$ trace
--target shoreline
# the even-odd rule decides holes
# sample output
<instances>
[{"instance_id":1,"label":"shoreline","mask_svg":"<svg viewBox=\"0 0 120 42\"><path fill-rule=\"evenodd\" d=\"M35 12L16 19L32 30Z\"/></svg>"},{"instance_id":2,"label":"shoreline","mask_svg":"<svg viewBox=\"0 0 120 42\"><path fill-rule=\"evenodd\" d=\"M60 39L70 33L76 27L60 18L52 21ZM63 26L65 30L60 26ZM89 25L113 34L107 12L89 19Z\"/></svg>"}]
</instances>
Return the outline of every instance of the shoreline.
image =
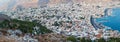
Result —
<instances>
[{"instance_id":1,"label":"shoreline","mask_svg":"<svg viewBox=\"0 0 120 42\"><path fill-rule=\"evenodd\" d=\"M98 22L94 22L97 20L94 19L97 19L92 17L94 16L91 16L90 21L92 25L96 30L100 28L102 28L96 24L101 24L103 26L105 27L104 28L108 27L106 26ZM109 16L111 13L108 13L112 11L112 8L108 8L104 10L104 15L99 18L101 18Z\"/></svg>"},{"instance_id":2,"label":"shoreline","mask_svg":"<svg viewBox=\"0 0 120 42\"><path fill-rule=\"evenodd\" d=\"M102 18L110 16L115 16L111 14L113 13L112 12L114 8L107 8L106 10L105 8L104 15L105 16L99 17ZM102 24L105 28L103 29L110 29L115 31L119 31L120 32L119 30L115 30L110 27L103 24ZM116 8L118 8L117 6ZM98 19L99 19L100 18L98 18ZM98 23L99 23L99 22L98 21Z\"/></svg>"},{"instance_id":3,"label":"shoreline","mask_svg":"<svg viewBox=\"0 0 120 42\"><path fill-rule=\"evenodd\" d=\"M110 16L112 15L112 9L114 8L106 8L104 11L104 15L100 18Z\"/></svg>"}]
</instances>

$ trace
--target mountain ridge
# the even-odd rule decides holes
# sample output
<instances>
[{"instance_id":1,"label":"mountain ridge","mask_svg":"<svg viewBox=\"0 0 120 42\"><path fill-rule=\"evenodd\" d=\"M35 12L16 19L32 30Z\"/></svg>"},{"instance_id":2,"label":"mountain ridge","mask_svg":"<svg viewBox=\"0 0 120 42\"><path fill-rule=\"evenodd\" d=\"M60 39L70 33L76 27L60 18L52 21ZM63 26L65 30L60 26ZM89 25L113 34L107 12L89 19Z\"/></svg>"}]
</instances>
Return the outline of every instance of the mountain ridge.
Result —
<instances>
[{"instance_id":1,"label":"mountain ridge","mask_svg":"<svg viewBox=\"0 0 120 42\"><path fill-rule=\"evenodd\" d=\"M1 9L0 10L6 10L7 9L11 10L12 8L13 10L16 9L17 6L21 5L22 6L26 8L29 8L29 7L39 7L39 6L55 6L59 4L63 4L63 3L81 3L81 2L85 2L85 3L100 3L100 2L104 2L105 3L105 2L108 2L112 0L24 0L24 1L23 0L8 0L8 1L5 1L3 2L1 1L3 3L0 3L0 4L2 4L0 7ZM4 3L4 4L3 4Z\"/></svg>"}]
</instances>

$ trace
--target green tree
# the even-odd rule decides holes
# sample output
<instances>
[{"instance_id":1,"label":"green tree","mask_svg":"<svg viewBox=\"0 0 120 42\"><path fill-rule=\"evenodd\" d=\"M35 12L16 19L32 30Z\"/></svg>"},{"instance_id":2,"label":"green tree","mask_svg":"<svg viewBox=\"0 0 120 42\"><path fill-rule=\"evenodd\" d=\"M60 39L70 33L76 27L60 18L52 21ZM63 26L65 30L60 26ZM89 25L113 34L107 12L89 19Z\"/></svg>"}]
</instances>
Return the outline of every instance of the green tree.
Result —
<instances>
[{"instance_id":1,"label":"green tree","mask_svg":"<svg viewBox=\"0 0 120 42\"><path fill-rule=\"evenodd\" d=\"M48 27L42 26L42 25L35 22L23 21L15 19L11 19L10 21L6 20L0 23L0 27L6 29L19 29L20 30L24 33L33 33L34 31L34 27L37 26L39 27L39 30L37 30L39 34L40 32L42 34L47 33L51 33L52 31L48 29L46 28Z\"/></svg>"},{"instance_id":2,"label":"green tree","mask_svg":"<svg viewBox=\"0 0 120 42\"><path fill-rule=\"evenodd\" d=\"M97 42L105 42L107 41L103 38L101 38L97 40L99 41Z\"/></svg>"},{"instance_id":3,"label":"green tree","mask_svg":"<svg viewBox=\"0 0 120 42\"><path fill-rule=\"evenodd\" d=\"M108 42L120 42L120 38L116 38L110 37L112 38L109 38Z\"/></svg>"},{"instance_id":4,"label":"green tree","mask_svg":"<svg viewBox=\"0 0 120 42\"><path fill-rule=\"evenodd\" d=\"M73 36L71 36L67 38L68 41L77 42L77 39Z\"/></svg>"}]
</instances>

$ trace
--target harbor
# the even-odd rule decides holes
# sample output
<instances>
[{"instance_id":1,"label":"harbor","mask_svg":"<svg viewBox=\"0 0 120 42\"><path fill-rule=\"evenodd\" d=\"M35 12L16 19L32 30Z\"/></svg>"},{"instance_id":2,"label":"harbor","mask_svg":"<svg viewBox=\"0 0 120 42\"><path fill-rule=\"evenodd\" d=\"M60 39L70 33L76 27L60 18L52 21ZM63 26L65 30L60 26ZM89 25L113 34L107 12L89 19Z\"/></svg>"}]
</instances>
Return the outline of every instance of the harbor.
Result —
<instances>
[{"instance_id":1,"label":"harbor","mask_svg":"<svg viewBox=\"0 0 120 42\"><path fill-rule=\"evenodd\" d=\"M120 8L113 8L111 9L112 12L111 15L107 15L111 13L109 11L108 9L107 10L105 10L105 17L101 17L101 18L96 19L96 21L100 22L100 21L106 21L106 22L101 22L102 24L106 26L111 27L111 29L120 31L120 28L119 27L120 27L120 25L119 26L120 22L119 22L119 19L120 19L119 15L120 16L119 13L120 13ZM108 11L107 11L108 10Z\"/></svg>"}]
</instances>

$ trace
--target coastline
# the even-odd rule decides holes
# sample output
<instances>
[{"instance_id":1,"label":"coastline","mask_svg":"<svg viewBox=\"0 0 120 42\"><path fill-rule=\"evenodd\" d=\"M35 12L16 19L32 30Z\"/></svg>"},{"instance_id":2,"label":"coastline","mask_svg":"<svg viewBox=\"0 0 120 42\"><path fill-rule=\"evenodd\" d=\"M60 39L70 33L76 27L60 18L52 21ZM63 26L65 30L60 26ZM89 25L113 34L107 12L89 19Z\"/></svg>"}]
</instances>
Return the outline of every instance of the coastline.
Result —
<instances>
[{"instance_id":1,"label":"coastline","mask_svg":"<svg viewBox=\"0 0 120 42\"><path fill-rule=\"evenodd\" d=\"M107 26L104 25L98 22L96 22L96 18L93 18L93 16L90 17L90 21L92 25L96 30L103 27L106 28ZM99 18L107 17L107 16L111 16L112 13L112 8L108 8L104 10L104 15ZM99 24L100 24L100 25ZM98 25L99 25L99 26Z\"/></svg>"},{"instance_id":2,"label":"coastline","mask_svg":"<svg viewBox=\"0 0 120 42\"><path fill-rule=\"evenodd\" d=\"M114 12L113 11L114 8L107 8L106 10L105 8L104 14L105 15L99 18L102 18L110 16L115 16L111 14ZM104 25L105 29L111 29L109 30L119 31L120 32L119 30L115 30L111 27L107 26L103 24L101 25ZM117 6L116 8L118 8ZM99 19L98 17L97 19ZM98 21L98 23L99 23L99 22Z\"/></svg>"},{"instance_id":3,"label":"coastline","mask_svg":"<svg viewBox=\"0 0 120 42\"><path fill-rule=\"evenodd\" d=\"M103 17L111 16L112 14L112 8L107 8L106 10L105 8L104 15ZM102 17L101 16L101 18L102 18Z\"/></svg>"}]
</instances>

